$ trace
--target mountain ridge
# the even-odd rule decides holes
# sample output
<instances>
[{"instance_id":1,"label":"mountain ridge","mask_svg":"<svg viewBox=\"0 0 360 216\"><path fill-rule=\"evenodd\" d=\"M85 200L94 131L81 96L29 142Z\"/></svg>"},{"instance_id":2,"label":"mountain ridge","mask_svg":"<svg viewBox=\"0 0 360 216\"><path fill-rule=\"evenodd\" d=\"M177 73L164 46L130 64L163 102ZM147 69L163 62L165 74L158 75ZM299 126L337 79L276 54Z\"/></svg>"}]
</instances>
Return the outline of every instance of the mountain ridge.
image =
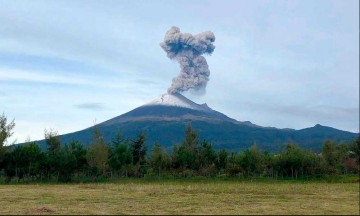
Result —
<instances>
[{"instance_id":1,"label":"mountain ridge","mask_svg":"<svg viewBox=\"0 0 360 216\"><path fill-rule=\"evenodd\" d=\"M206 103L202 104L198 104L188 99L179 93L173 94L163 94L159 97L145 104L126 113L108 120L102 123L109 124L119 122L129 121L144 120L173 120L196 119L200 116L204 120L214 120L212 121L220 120L232 122L238 124L245 124L260 127L257 125L253 124L249 121L242 122L235 119L231 118L224 114L215 110L211 109Z\"/></svg>"},{"instance_id":2,"label":"mountain ridge","mask_svg":"<svg viewBox=\"0 0 360 216\"><path fill-rule=\"evenodd\" d=\"M239 121L229 117L222 113L212 109L205 104L198 104L177 93L178 94L164 94L157 98L147 103L128 112L105 121L97 125L101 133L105 136L106 140L110 141L120 129L123 136L134 138L142 130L147 136L147 140L146 144L150 147L154 142L158 142L170 151L172 145L180 143L183 138L186 125L191 124L195 130L199 133L200 140L205 139L211 142L216 150L223 149L232 150L236 151L250 147L255 142L260 149L272 151L277 150L287 142L293 142L298 143L300 147L307 148L318 151L321 149L322 142L327 139L331 139L338 142L346 141L350 141L355 138L357 134L317 124L313 127L296 130L287 128L283 129L272 127L265 127L259 126L248 121ZM76 139L80 141L85 145L89 144L91 140L92 126L83 130L59 136L63 142L68 142L72 139ZM38 142L44 146L44 140Z\"/></svg>"}]
</instances>

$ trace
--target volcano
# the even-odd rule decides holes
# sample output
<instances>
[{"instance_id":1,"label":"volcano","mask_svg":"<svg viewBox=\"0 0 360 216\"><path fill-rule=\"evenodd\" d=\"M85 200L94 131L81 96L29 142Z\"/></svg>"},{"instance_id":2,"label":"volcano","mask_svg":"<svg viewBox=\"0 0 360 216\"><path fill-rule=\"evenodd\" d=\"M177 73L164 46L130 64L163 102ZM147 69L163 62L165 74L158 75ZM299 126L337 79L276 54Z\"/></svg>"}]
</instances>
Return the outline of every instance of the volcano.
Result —
<instances>
[{"instance_id":1,"label":"volcano","mask_svg":"<svg viewBox=\"0 0 360 216\"><path fill-rule=\"evenodd\" d=\"M125 122L142 121L183 121L190 120L194 121L221 122L225 122L240 123L240 122L212 109L205 104L197 104L178 93L173 94L163 94L158 98L146 104L131 111L120 116L113 118L101 124L104 125L112 125Z\"/></svg>"},{"instance_id":2,"label":"volcano","mask_svg":"<svg viewBox=\"0 0 360 216\"><path fill-rule=\"evenodd\" d=\"M320 151L323 142L328 139L339 142L343 141L346 142L354 139L358 134L324 126L318 124L312 127L299 130L289 129L280 129L272 127L263 127L253 124L248 121L238 121L210 108L207 104L198 104L188 99L179 93L173 94L164 94L150 102L121 115L101 123L97 125L100 131L108 142L112 140L117 132L121 131L122 137L128 137L133 140L141 131L146 134L146 143L149 148L156 142L158 142L169 151L174 144L179 144L183 139L186 125L190 124L199 134L200 140L205 139L211 143L215 150L224 149L231 151L237 151L245 149L256 143L257 147L263 150L272 151L276 151L288 142L297 143L300 147L310 149L316 151ZM73 139L78 140L85 145L90 144L92 137L92 126L83 130L72 133L61 135L60 137L64 144ZM42 147L46 146L43 140L38 142Z\"/></svg>"}]
</instances>

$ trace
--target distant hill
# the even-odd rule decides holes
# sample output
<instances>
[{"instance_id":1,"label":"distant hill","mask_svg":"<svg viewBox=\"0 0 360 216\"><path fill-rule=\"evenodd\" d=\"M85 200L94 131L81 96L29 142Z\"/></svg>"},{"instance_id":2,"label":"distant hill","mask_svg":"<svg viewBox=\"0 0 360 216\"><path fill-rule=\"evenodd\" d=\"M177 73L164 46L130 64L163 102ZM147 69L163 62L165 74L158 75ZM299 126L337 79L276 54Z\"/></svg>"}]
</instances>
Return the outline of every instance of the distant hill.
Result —
<instances>
[{"instance_id":1,"label":"distant hill","mask_svg":"<svg viewBox=\"0 0 360 216\"><path fill-rule=\"evenodd\" d=\"M185 126L190 123L199 134L201 140L206 139L212 143L215 150L226 149L230 151L238 151L250 147L255 141L258 148L269 151L276 151L287 142L295 142L301 147L317 151L321 150L322 143L327 139L333 140L339 142L353 140L358 134L324 126L318 124L312 127L299 130L289 129L281 129L270 127L263 127L253 124L248 121L243 122L238 121L210 108L205 104L197 104L181 95L181 94L165 94L160 97L152 101L129 112L106 121L97 125L100 131L104 135L106 140L110 141L118 130L121 130L123 137L129 137L133 140L141 130L148 136L146 142L149 147L156 141L169 150L173 145L181 142L184 136ZM88 145L92 138L92 126L86 129L72 133L61 135L61 140L65 143L73 139L81 141L84 145ZM42 140L38 143L44 147L46 143Z\"/></svg>"}]
</instances>

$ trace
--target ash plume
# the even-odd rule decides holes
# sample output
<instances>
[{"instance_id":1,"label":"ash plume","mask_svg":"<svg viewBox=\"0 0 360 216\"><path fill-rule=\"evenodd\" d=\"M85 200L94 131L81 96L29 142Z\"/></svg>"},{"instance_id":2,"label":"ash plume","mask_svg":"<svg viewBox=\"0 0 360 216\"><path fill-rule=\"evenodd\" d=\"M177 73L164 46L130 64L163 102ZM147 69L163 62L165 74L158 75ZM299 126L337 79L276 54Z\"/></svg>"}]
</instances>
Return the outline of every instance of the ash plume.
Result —
<instances>
[{"instance_id":1,"label":"ash plume","mask_svg":"<svg viewBox=\"0 0 360 216\"><path fill-rule=\"evenodd\" d=\"M192 89L196 91L200 91L204 90L209 79L210 71L206 60L201 54L210 54L214 51L215 47L212 43L215 41L215 37L213 33L208 31L195 35L187 33L181 33L179 27L172 27L166 32L164 40L160 45L170 59L174 59L178 61L181 69L180 73L177 77L173 78L171 87L168 89L168 93L171 94L185 91Z\"/></svg>"}]
</instances>

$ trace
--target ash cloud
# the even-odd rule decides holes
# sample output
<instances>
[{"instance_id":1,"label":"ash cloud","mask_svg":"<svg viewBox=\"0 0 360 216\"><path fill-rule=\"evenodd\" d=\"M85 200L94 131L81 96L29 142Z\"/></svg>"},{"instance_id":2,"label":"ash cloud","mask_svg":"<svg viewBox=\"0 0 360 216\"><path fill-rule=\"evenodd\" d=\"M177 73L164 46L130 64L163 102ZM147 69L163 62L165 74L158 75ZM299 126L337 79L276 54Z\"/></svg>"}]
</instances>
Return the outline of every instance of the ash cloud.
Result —
<instances>
[{"instance_id":1,"label":"ash cloud","mask_svg":"<svg viewBox=\"0 0 360 216\"><path fill-rule=\"evenodd\" d=\"M177 77L173 78L171 87L168 89L168 93L172 94L189 90L190 89L200 92L204 92L209 79L210 71L206 59L201 55L206 54L210 54L214 51L215 47L213 43L215 40L215 36L212 32L208 31L195 35L187 33L181 33L179 27L172 27L166 32L164 40L160 45L170 59L175 59L180 65L181 70Z\"/></svg>"}]
</instances>

